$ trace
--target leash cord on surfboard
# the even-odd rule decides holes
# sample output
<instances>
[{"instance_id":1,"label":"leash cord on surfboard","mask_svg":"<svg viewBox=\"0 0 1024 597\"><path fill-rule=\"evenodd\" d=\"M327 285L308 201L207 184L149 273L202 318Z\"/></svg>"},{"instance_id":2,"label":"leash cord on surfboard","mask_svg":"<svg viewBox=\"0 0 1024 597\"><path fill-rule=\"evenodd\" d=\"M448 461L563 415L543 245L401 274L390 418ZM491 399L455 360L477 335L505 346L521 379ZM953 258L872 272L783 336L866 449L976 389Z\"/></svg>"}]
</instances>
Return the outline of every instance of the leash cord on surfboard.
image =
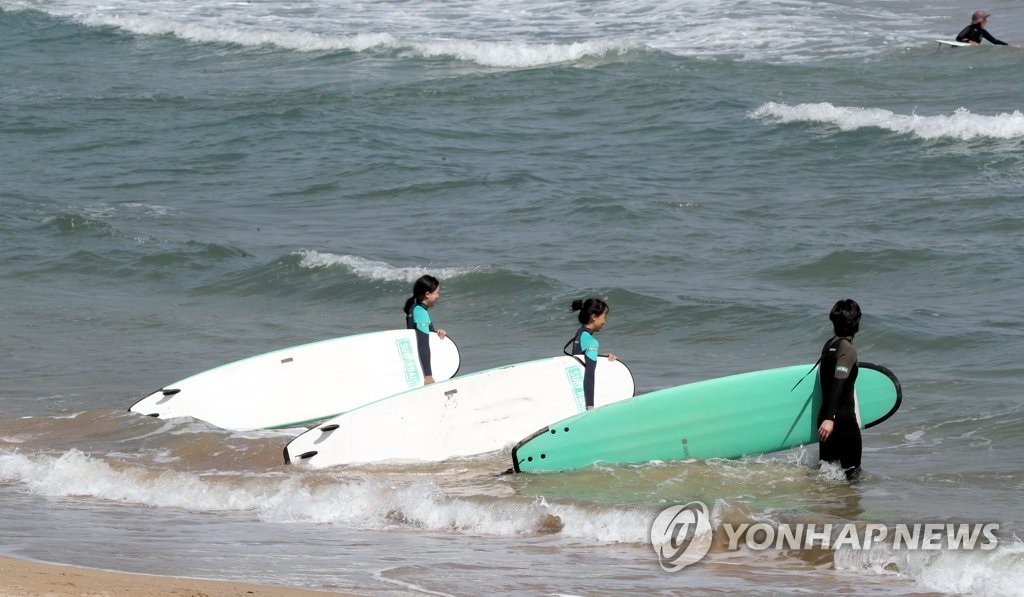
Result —
<instances>
[{"instance_id":1,"label":"leash cord on surfboard","mask_svg":"<svg viewBox=\"0 0 1024 597\"><path fill-rule=\"evenodd\" d=\"M798 385L812 372L817 368L823 358L820 355L818 360L817 360L803 377L801 377L791 389L790 391L794 391ZM829 344L838 337L834 336L829 340Z\"/></svg>"},{"instance_id":2,"label":"leash cord on surfboard","mask_svg":"<svg viewBox=\"0 0 1024 597\"><path fill-rule=\"evenodd\" d=\"M568 349L571 344L576 340L576 336L575 336L565 344L563 348L563 353L567 356L571 357L577 361L582 365L585 366L585 362L580 358L575 355L570 353Z\"/></svg>"},{"instance_id":3,"label":"leash cord on surfboard","mask_svg":"<svg viewBox=\"0 0 1024 597\"><path fill-rule=\"evenodd\" d=\"M798 385L816 368L822 359L819 357L818 361L809 369L807 373L802 376L791 389L790 391L794 391Z\"/></svg>"}]
</instances>

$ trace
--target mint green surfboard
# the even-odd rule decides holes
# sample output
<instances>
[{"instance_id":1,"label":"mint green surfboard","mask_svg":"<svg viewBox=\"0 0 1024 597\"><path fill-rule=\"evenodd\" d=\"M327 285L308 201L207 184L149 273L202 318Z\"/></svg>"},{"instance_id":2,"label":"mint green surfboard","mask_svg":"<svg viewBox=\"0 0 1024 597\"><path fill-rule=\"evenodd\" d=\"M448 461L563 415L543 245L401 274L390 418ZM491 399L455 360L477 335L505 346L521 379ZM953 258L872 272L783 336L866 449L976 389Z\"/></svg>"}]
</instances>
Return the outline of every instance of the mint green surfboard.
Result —
<instances>
[{"instance_id":1,"label":"mint green surfboard","mask_svg":"<svg viewBox=\"0 0 1024 597\"><path fill-rule=\"evenodd\" d=\"M817 416L821 403L821 391L817 373L806 375L813 366L808 364L746 373L663 389L572 416L542 429L519 442L512 450L513 468L517 473L577 469L597 463L642 463L657 460L732 458L772 452L817 442ZM855 389L862 428L870 428L890 418L902 404L901 384L893 373L882 366L861 362Z\"/></svg>"}]
</instances>

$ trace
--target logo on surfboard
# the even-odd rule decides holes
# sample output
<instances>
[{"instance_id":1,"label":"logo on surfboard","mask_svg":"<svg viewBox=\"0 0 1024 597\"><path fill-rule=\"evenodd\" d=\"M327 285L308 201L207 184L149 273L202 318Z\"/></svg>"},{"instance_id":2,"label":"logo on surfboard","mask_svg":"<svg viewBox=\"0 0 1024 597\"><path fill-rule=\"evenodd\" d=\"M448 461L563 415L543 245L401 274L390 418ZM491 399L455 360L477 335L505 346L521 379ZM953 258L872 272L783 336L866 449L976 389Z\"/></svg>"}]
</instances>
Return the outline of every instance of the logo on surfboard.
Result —
<instances>
[{"instance_id":1,"label":"logo on surfboard","mask_svg":"<svg viewBox=\"0 0 1024 597\"><path fill-rule=\"evenodd\" d=\"M573 392L578 412L583 412L585 409L585 399L583 383L583 374L581 370L578 366L571 366L566 368L566 373Z\"/></svg>"},{"instance_id":2,"label":"logo on surfboard","mask_svg":"<svg viewBox=\"0 0 1024 597\"><path fill-rule=\"evenodd\" d=\"M402 359L407 385L411 387L419 386L422 380L420 374L416 353L413 349L412 343L409 339L401 338L396 341L397 348Z\"/></svg>"}]
</instances>

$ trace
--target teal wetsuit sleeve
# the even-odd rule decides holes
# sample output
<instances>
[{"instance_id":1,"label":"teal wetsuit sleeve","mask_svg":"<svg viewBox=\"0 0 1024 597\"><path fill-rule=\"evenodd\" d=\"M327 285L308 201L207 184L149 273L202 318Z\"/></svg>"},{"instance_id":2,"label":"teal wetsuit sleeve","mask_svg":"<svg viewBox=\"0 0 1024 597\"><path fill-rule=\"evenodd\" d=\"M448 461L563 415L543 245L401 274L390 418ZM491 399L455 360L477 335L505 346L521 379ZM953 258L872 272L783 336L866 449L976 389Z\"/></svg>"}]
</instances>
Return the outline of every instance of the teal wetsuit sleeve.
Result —
<instances>
[{"instance_id":1,"label":"teal wetsuit sleeve","mask_svg":"<svg viewBox=\"0 0 1024 597\"><path fill-rule=\"evenodd\" d=\"M588 360L596 362L599 351L599 342L590 332L584 331L580 336L580 346L583 353L587 358Z\"/></svg>"},{"instance_id":2,"label":"teal wetsuit sleeve","mask_svg":"<svg viewBox=\"0 0 1024 597\"><path fill-rule=\"evenodd\" d=\"M589 331L585 331L580 334L579 340L580 342L580 347L585 357L584 362L585 367L583 379L585 403L587 407L593 407L595 395L595 384L597 360L599 352L599 342Z\"/></svg>"},{"instance_id":3,"label":"teal wetsuit sleeve","mask_svg":"<svg viewBox=\"0 0 1024 597\"><path fill-rule=\"evenodd\" d=\"M428 311L421 305L418 304L413 307L412 314L412 318L416 332L416 339L420 363L424 376L432 376L431 359L429 340L429 336L433 328Z\"/></svg>"}]
</instances>

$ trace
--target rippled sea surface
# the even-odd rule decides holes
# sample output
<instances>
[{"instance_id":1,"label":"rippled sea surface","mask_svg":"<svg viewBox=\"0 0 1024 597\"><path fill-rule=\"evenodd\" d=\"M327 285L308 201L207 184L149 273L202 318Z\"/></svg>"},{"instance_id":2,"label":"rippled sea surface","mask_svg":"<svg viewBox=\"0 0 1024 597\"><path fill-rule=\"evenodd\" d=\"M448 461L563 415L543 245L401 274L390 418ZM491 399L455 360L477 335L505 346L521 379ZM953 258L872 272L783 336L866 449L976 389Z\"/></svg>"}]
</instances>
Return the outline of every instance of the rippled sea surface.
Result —
<instances>
[{"instance_id":1,"label":"rippled sea surface","mask_svg":"<svg viewBox=\"0 0 1024 597\"><path fill-rule=\"evenodd\" d=\"M130 571L234 579L378 594L797 593L848 589L859 594L1015 594L1024 578L1021 491L1024 251L1024 121L1020 101L1024 49L988 46L958 49L937 46L965 26L972 8L953 2L593 2L478 1L264 2L0 0L0 335L4 345L0 384L0 552L9 555ZM281 448L302 429L237 433L192 420L156 420L126 412L130 404L166 384L230 361L292 345L405 325L401 307L414 280L426 272L441 278L443 294L432 316L462 348L462 373L558 354L577 326L569 301L599 295L612 306L600 345L629 363L640 392L753 370L813 362L830 331L826 312L837 298L855 297L866 313L856 342L862 359L890 367L902 381L905 402L895 417L864 433L864 478L853 486L817 463L817 446L732 461L668 462L542 475L500 475L511 463L508 450L440 463L367 465L315 471L282 464ZM706 502L717 521L924 523L964 521L1000 524L997 550L864 553L840 549L731 550L718 539L702 563L665 573L648 539L651 522L667 505ZM1024 9L1000 2L989 22L990 32L1011 43L1024 27Z\"/></svg>"}]
</instances>

